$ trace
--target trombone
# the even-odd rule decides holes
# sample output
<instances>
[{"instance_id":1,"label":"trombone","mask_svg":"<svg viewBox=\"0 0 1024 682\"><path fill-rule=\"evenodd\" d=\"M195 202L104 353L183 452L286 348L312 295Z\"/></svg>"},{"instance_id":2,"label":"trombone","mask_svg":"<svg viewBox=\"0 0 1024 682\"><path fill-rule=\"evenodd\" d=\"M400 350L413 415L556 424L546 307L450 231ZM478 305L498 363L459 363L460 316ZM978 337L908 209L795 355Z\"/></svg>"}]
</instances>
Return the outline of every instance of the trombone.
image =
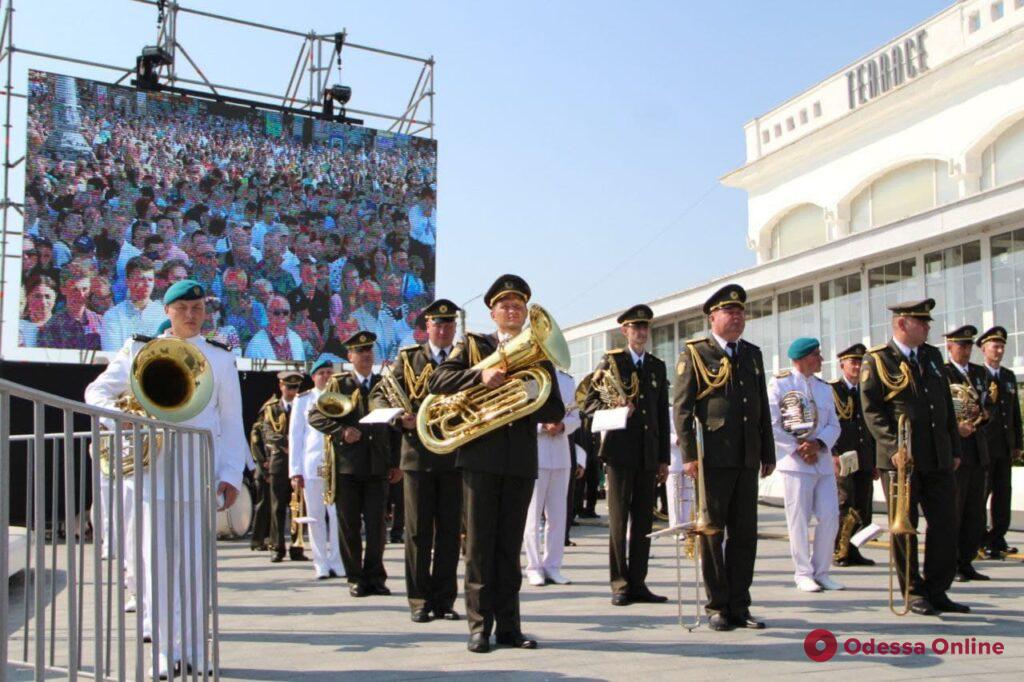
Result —
<instances>
[{"instance_id":1,"label":"trombone","mask_svg":"<svg viewBox=\"0 0 1024 682\"><path fill-rule=\"evenodd\" d=\"M910 520L911 502L911 478L914 466L911 441L912 437L911 423L906 414L899 415L897 427L897 450L892 460L896 468L896 478L889 481L889 538L888 605L892 613L898 616L906 615L910 611L911 552L915 550L914 540L917 532ZM902 593L904 604L902 609L896 609L894 595L894 578L898 575L904 579ZM901 575L896 554L896 543L901 537L903 541L904 563Z\"/></svg>"}]
</instances>

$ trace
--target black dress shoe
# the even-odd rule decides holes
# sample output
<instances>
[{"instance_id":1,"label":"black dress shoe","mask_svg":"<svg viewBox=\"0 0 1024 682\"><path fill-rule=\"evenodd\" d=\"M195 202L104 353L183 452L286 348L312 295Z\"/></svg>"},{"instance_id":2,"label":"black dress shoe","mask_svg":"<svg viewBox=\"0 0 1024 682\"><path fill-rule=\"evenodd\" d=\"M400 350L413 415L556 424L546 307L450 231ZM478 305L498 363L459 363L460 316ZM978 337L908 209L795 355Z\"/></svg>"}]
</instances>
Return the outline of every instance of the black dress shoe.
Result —
<instances>
[{"instance_id":1,"label":"black dress shoe","mask_svg":"<svg viewBox=\"0 0 1024 682\"><path fill-rule=\"evenodd\" d=\"M171 676L176 678L181 676L181 666L180 662L176 662L173 669ZM168 672L162 672L158 675L160 680L168 680Z\"/></svg>"},{"instance_id":2,"label":"black dress shoe","mask_svg":"<svg viewBox=\"0 0 1024 682\"><path fill-rule=\"evenodd\" d=\"M964 604L954 602L945 595L932 599L931 602L934 609L941 613L960 613L965 614L970 612L970 607Z\"/></svg>"},{"instance_id":3,"label":"black dress shoe","mask_svg":"<svg viewBox=\"0 0 1024 682\"><path fill-rule=\"evenodd\" d=\"M990 580L990 577L979 572L972 566L968 566L958 572L958 574L962 574L970 580L982 581L986 581Z\"/></svg>"},{"instance_id":4,"label":"black dress shoe","mask_svg":"<svg viewBox=\"0 0 1024 682\"><path fill-rule=\"evenodd\" d=\"M991 560L1003 560L1004 557L1002 552L987 547L984 551L984 559Z\"/></svg>"},{"instance_id":5,"label":"black dress shoe","mask_svg":"<svg viewBox=\"0 0 1024 682\"><path fill-rule=\"evenodd\" d=\"M349 592L352 597L364 597L370 594L370 593L366 587L357 583L353 583L349 585Z\"/></svg>"},{"instance_id":6,"label":"black dress shoe","mask_svg":"<svg viewBox=\"0 0 1024 682\"><path fill-rule=\"evenodd\" d=\"M381 596L389 596L392 594L391 590L387 587L382 584L380 585L373 585L368 588L368 593Z\"/></svg>"},{"instance_id":7,"label":"black dress shoe","mask_svg":"<svg viewBox=\"0 0 1024 682\"><path fill-rule=\"evenodd\" d=\"M972 579L968 575L962 572L958 571L953 579L957 582L968 582Z\"/></svg>"},{"instance_id":8,"label":"black dress shoe","mask_svg":"<svg viewBox=\"0 0 1024 682\"><path fill-rule=\"evenodd\" d=\"M708 622L709 628L714 631L729 631L735 628L733 624L724 614L716 613L711 615Z\"/></svg>"},{"instance_id":9,"label":"black dress shoe","mask_svg":"<svg viewBox=\"0 0 1024 682\"><path fill-rule=\"evenodd\" d=\"M490 646L489 637L481 633L477 633L471 635L467 644L468 651L475 653L488 653L490 650Z\"/></svg>"},{"instance_id":10,"label":"black dress shoe","mask_svg":"<svg viewBox=\"0 0 1024 682\"><path fill-rule=\"evenodd\" d=\"M450 621L458 621L461 617L457 612L450 608L444 609L434 609L433 611L434 617Z\"/></svg>"},{"instance_id":11,"label":"black dress shoe","mask_svg":"<svg viewBox=\"0 0 1024 682\"><path fill-rule=\"evenodd\" d=\"M567 547L573 547L578 546L576 545L578 544L571 540L566 540L564 546Z\"/></svg>"},{"instance_id":12,"label":"black dress shoe","mask_svg":"<svg viewBox=\"0 0 1024 682\"><path fill-rule=\"evenodd\" d=\"M323 575L318 575L316 579L320 581L328 580L331 576L327 574Z\"/></svg>"},{"instance_id":13,"label":"black dress shoe","mask_svg":"<svg viewBox=\"0 0 1024 682\"><path fill-rule=\"evenodd\" d=\"M282 562L284 557L284 553L277 553L269 560L273 563L278 563Z\"/></svg>"},{"instance_id":14,"label":"black dress shoe","mask_svg":"<svg viewBox=\"0 0 1024 682\"><path fill-rule=\"evenodd\" d=\"M875 561L864 556L858 553L853 555L849 557L849 565L854 566L872 566L877 565Z\"/></svg>"},{"instance_id":15,"label":"black dress shoe","mask_svg":"<svg viewBox=\"0 0 1024 682\"><path fill-rule=\"evenodd\" d=\"M921 598L914 598L910 604L910 611L918 615L936 616L939 613L927 599Z\"/></svg>"},{"instance_id":16,"label":"black dress shoe","mask_svg":"<svg viewBox=\"0 0 1024 682\"><path fill-rule=\"evenodd\" d=\"M849 558L845 558L841 559L833 559L833 565L837 567L848 567L853 565Z\"/></svg>"},{"instance_id":17,"label":"black dress shoe","mask_svg":"<svg viewBox=\"0 0 1024 682\"><path fill-rule=\"evenodd\" d=\"M667 597L655 594L645 588L644 590L631 594L630 597L631 601L643 603L664 603L668 601Z\"/></svg>"},{"instance_id":18,"label":"black dress shoe","mask_svg":"<svg viewBox=\"0 0 1024 682\"><path fill-rule=\"evenodd\" d=\"M331 578L337 578L339 577L337 573L332 569L330 570L329 571L328 576Z\"/></svg>"},{"instance_id":19,"label":"black dress shoe","mask_svg":"<svg viewBox=\"0 0 1024 682\"><path fill-rule=\"evenodd\" d=\"M426 623L432 620L430 613L428 609L418 609L411 612L411 618L412 622L419 623Z\"/></svg>"},{"instance_id":20,"label":"black dress shoe","mask_svg":"<svg viewBox=\"0 0 1024 682\"><path fill-rule=\"evenodd\" d=\"M736 627L750 629L765 629L766 626L764 622L756 619L748 612L731 618L730 619L731 623Z\"/></svg>"},{"instance_id":21,"label":"black dress shoe","mask_svg":"<svg viewBox=\"0 0 1024 682\"><path fill-rule=\"evenodd\" d=\"M497 644L523 649L537 649L537 641L532 639L527 638L520 632L513 632L511 633L500 633L496 635L495 640Z\"/></svg>"},{"instance_id":22,"label":"black dress shoe","mask_svg":"<svg viewBox=\"0 0 1024 682\"><path fill-rule=\"evenodd\" d=\"M595 519L599 518L599 515L595 511L589 510L583 510L579 515L580 518Z\"/></svg>"},{"instance_id":23,"label":"black dress shoe","mask_svg":"<svg viewBox=\"0 0 1024 682\"><path fill-rule=\"evenodd\" d=\"M295 547L291 547L288 552L290 560L295 561L307 561L310 559L306 557L302 548Z\"/></svg>"},{"instance_id":24,"label":"black dress shoe","mask_svg":"<svg viewBox=\"0 0 1024 682\"><path fill-rule=\"evenodd\" d=\"M629 606L632 602L627 594L614 594L611 599L612 605L619 606Z\"/></svg>"},{"instance_id":25,"label":"black dress shoe","mask_svg":"<svg viewBox=\"0 0 1024 682\"><path fill-rule=\"evenodd\" d=\"M404 543L404 540L402 536L399 536L394 535L390 536L389 541L392 544L400 544Z\"/></svg>"}]
</instances>

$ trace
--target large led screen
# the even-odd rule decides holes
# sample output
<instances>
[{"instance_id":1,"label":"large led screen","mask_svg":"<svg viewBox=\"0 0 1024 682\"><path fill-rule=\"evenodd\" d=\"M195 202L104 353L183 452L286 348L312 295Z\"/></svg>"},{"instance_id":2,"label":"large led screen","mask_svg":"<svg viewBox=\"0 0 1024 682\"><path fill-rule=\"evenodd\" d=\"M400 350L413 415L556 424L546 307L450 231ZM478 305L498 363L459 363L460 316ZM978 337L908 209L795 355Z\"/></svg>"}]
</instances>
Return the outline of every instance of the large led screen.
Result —
<instances>
[{"instance_id":1,"label":"large led screen","mask_svg":"<svg viewBox=\"0 0 1024 682\"><path fill-rule=\"evenodd\" d=\"M377 334L377 360L391 358L401 346L426 340L414 321L434 295L436 240L436 141L306 117L112 85L32 70L30 76L22 285L19 313L19 345L26 347L116 351L134 334L153 335L165 318L161 297L170 284L189 277L205 285L208 317L204 334L232 347L241 358L298 361L344 356L342 342L359 329Z\"/></svg>"}]
</instances>

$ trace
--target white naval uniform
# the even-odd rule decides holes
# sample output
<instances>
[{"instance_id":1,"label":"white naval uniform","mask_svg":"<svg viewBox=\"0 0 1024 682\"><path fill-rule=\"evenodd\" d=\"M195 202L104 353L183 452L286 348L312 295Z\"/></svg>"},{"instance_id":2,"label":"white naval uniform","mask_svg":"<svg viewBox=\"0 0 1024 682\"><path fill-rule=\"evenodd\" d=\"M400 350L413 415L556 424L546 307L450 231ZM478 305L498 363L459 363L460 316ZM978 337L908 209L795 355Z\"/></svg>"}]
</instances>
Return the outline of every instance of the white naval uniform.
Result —
<instances>
[{"instance_id":1,"label":"white naval uniform","mask_svg":"<svg viewBox=\"0 0 1024 682\"><path fill-rule=\"evenodd\" d=\"M681 447L676 433L674 420L670 419L670 461L666 489L668 505L669 526L675 526L689 521L694 497L694 491L693 480L686 476L683 472Z\"/></svg>"},{"instance_id":2,"label":"white naval uniform","mask_svg":"<svg viewBox=\"0 0 1024 682\"><path fill-rule=\"evenodd\" d=\"M524 545L527 557L527 574L539 574L543 576L560 571L564 552L568 486L572 474L569 437L581 424L578 407L574 406L574 384L570 375L556 370L557 386L564 404L569 406L562 421L565 427L560 435L548 435L538 424L538 474L532 499L529 507L524 534ZM540 534L544 533L542 555Z\"/></svg>"},{"instance_id":3,"label":"white naval uniform","mask_svg":"<svg viewBox=\"0 0 1024 682\"><path fill-rule=\"evenodd\" d=\"M144 607L152 614L154 566L159 590L157 633L160 645L160 673L169 670L169 660L181 660L183 652L186 661L200 667L204 665L201 627L196 631L197 651L192 651L193 637L191 615L186 612L184 647L181 640L182 602L187 602L188 588L195 581L195 617L201 620L203 594L201 540L200 461L198 456L188 457L189 449L185 443L182 483L171 497L163 469L164 457L160 455L153 459L147 472L136 484L143 484L143 561ZM210 430L212 435L214 471L212 486L224 481L240 492L248 442L242 428L241 392L233 353L210 343L198 335L185 341L198 348L212 365L215 387L211 400L198 415L182 423L183 426ZM116 399L129 388L131 366L136 353L145 345L142 340L129 339L100 376L86 388L85 399L88 404L113 409ZM169 595L168 558L163 554L169 512L174 512L175 537L172 546L175 550L170 558L174 584ZM154 524L157 530L156 545L160 555L152 557L152 533ZM156 470L156 499L152 499L150 479ZM181 562L184 562L185 585L179 584ZM168 601L173 609L173 634L168 616ZM199 453L199 440L194 438L194 453ZM179 508L183 522L179 524ZM170 641L173 637L173 658Z\"/></svg>"},{"instance_id":4,"label":"white naval uniform","mask_svg":"<svg viewBox=\"0 0 1024 682\"><path fill-rule=\"evenodd\" d=\"M317 577L327 576L332 569L340 577L346 577L340 556L338 522L336 505L325 505L323 501L324 480L319 476L318 468L323 461L325 435L309 426L308 414L322 392L315 388L296 397L289 428L289 473L291 477L302 476L304 481L304 495L307 516L316 520L308 525L313 563Z\"/></svg>"},{"instance_id":5,"label":"white naval uniform","mask_svg":"<svg viewBox=\"0 0 1024 682\"><path fill-rule=\"evenodd\" d=\"M778 373L768 384L768 397L774 434L777 466L784 484L784 499L791 554L795 567L794 580L809 578L813 580L828 576L833 556L835 538L839 528L839 510L836 478L831 451L840 434L840 427L836 413L831 386L816 376L806 377L795 371ZM797 391L809 397L817 412L816 428L804 439L822 441L825 446L819 447L817 463L808 464L796 453L798 442L795 437L783 429L780 402L783 396L790 391ZM818 520L812 547L809 530L812 515Z\"/></svg>"}]
</instances>

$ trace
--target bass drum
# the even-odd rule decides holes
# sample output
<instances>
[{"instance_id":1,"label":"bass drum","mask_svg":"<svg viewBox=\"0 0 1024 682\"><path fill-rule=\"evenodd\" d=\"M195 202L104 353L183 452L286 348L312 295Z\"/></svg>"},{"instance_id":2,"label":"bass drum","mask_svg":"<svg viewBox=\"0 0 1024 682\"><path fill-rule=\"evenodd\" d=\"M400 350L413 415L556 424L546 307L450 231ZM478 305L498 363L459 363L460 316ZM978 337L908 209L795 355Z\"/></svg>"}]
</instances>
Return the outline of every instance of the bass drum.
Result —
<instances>
[{"instance_id":1,"label":"bass drum","mask_svg":"<svg viewBox=\"0 0 1024 682\"><path fill-rule=\"evenodd\" d=\"M249 533L253 520L253 499L251 491L247 485L243 484L234 504L229 509L217 511L217 535L218 539L236 540L244 537Z\"/></svg>"}]
</instances>

